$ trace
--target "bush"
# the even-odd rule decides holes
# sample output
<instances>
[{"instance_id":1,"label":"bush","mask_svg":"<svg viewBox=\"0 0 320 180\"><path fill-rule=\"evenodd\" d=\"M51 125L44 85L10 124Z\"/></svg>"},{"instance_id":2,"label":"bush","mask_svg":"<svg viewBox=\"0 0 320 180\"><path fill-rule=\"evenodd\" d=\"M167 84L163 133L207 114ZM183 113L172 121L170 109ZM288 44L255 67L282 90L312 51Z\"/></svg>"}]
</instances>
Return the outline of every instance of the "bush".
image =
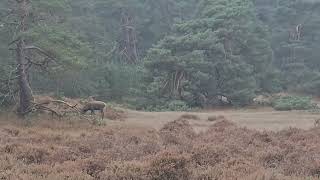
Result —
<instances>
[{"instance_id":1,"label":"bush","mask_svg":"<svg viewBox=\"0 0 320 180\"><path fill-rule=\"evenodd\" d=\"M146 172L146 168L144 163L138 162L132 161L134 162L112 162L108 164L106 169L102 172L99 175L99 179L102 180L117 180L121 179L125 180L127 179L144 180L148 179L145 170Z\"/></svg>"},{"instance_id":2,"label":"bush","mask_svg":"<svg viewBox=\"0 0 320 180\"><path fill-rule=\"evenodd\" d=\"M179 145L182 147L187 147L191 145L191 143L190 141L196 137L196 134L191 125L187 120L183 119L180 119L173 121L166 124L164 126L161 130L160 128L160 135L163 141L163 145Z\"/></svg>"},{"instance_id":3,"label":"bush","mask_svg":"<svg viewBox=\"0 0 320 180\"><path fill-rule=\"evenodd\" d=\"M183 101L175 100L176 101L172 101L167 104L167 106L168 110L175 111L187 111L189 108L187 104Z\"/></svg>"},{"instance_id":4,"label":"bush","mask_svg":"<svg viewBox=\"0 0 320 180\"><path fill-rule=\"evenodd\" d=\"M286 97L282 97L278 99L277 99L273 102L273 106L275 110L281 111L296 110L305 110L312 109L315 107L313 103L312 105L311 99L310 97L292 96L288 96Z\"/></svg>"},{"instance_id":5,"label":"bush","mask_svg":"<svg viewBox=\"0 0 320 180\"><path fill-rule=\"evenodd\" d=\"M163 153L159 153L151 162L150 167L148 171L148 175L150 176L150 179L157 180L165 180L184 179L190 179L190 172L187 166L188 164L188 157L184 155L179 154L177 153L165 152Z\"/></svg>"},{"instance_id":6,"label":"bush","mask_svg":"<svg viewBox=\"0 0 320 180\"><path fill-rule=\"evenodd\" d=\"M188 111L192 109L187 105L187 103L186 102L179 100L174 100L165 102L164 100L159 100L158 103L154 103L146 106L144 109L146 111L155 111L159 112L164 111ZM149 103L150 102L146 103L149 104Z\"/></svg>"}]
</instances>

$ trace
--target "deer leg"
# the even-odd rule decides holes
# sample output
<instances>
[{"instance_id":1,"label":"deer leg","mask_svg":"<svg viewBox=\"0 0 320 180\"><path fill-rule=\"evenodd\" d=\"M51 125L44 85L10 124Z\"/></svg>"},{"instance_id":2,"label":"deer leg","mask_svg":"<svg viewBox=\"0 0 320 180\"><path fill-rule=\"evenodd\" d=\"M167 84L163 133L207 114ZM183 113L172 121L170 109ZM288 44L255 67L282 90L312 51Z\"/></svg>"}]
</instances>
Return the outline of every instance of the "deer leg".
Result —
<instances>
[{"instance_id":1,"label":"deer leg","mask_svg":"<svg viewBox=\"0 0 320 180\"><path fill-rule=\"evenodd\" d=\"M104 110L102 109L100 110L101 112L102 119L104 119Z\"/></svg>"},{"instance_id":2,"label":"deer leg","mask_svg":"<svg viewBox=\"0 0 320 180\"><path fill-rule=\"evenodd\" d=\"M92 109L91 111L91 115L94 115L94 110Z\"/></svg>"}]
</instances>

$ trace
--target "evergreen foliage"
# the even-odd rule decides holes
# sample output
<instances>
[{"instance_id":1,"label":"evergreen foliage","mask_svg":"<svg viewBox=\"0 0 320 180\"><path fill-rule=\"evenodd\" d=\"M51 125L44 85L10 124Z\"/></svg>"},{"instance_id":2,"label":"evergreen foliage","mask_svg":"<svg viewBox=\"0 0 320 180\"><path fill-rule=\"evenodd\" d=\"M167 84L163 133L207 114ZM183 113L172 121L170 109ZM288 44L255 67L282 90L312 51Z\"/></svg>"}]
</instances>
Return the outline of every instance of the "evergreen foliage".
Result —
<instances>
[{"instance_id":1,"label":"evergreen foliage","mask_svg":"<svg viewBox=\"0 0 320 180\"><path fill-rule=\"evenodd\" d=\"M169 99L184 100L189 106L196 106L200 104L201 97L205 97L205 103L210 103L210 100L220 95L227 97L234 105L244 105L248 104L254 95L256 90L262 87L267 70L271 65L272 55L272 51L267 39L268 35L263 26L257 19L253 10L251 1L236 0L226 1L222 0L218 1L212 1L208 0L201 3L199 7L197 18L175 25L176 33L166 37L150 50L146 59L146 67L149 71L148 76L152 77L152 81L150 84L149 92L157 94L161 97Z\"/></svg>"},{"instance_id":2,"label":"evergreen foliage","mask_svg":"<svg viewBox=\"0 0 320 180\"><path fill-rule=\"evenodd\" d=\"M320 2L308 0L293 1L289 0L268 1L264 0L147 0L31 0L32 8L29 15L27 32L18 35L15 30L17 26L15 6L16 1L1 0L0 7L0 105L7 105L16 101L17 88L15 78L15 57L8 44L20 37L25 38L27 43L41 47L55 57L56 62L48 64L48 68L32 67L28 78L35 93L55 92L56 94L74 97L96 96L102 100L128 104L138 109L157 110L185 110L190 108L229 104L236 106L248 105L256 94L290 91L320 96ZM31 59L37 63L43 58L34 54Z\"/></svg>"}]
</instances>

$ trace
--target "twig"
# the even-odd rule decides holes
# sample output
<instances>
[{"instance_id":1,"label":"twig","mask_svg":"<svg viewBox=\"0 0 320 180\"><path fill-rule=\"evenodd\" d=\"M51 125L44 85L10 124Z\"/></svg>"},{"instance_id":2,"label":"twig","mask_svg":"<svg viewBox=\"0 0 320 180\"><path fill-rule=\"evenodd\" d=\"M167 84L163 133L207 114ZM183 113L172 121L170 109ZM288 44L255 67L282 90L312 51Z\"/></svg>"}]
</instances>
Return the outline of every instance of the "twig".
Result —
<instances>
[{"instance_id":1,"label":"twig","mask_svg":"<svg viewBox=\"0 0 320 180\"><path fill-rule=\"evenodd\" d=\"M73 105L73 106L64 101L60 100L52 100L51 102L61 103L66 105L71 108L76 110L79 111L76 107L79 105L77 104Z\"/></svg>"}]
</instances>

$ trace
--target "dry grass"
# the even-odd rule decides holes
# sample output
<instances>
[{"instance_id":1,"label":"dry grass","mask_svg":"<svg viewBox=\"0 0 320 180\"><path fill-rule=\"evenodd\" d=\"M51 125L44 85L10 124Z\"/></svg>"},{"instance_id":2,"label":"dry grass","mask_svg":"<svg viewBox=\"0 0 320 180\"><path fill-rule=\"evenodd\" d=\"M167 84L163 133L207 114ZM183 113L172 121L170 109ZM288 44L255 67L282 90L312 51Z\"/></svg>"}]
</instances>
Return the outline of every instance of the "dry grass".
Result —
<instances>
[{"instance_id":1,"label":"dry grass","mask_svg":"<svg viewBox=\"0 0 320 180\"><path fill-rule=\"evenodd\" d=\"M219 120L227 119L222 115L217 115L219 116L214 115L213 116L209 116L208 119L208 121L213 122Z\"/></svg>"},{"instance_id":2,"label":"dry grass","mask_svg":"<svg viewBox=\"0 0 320 180\"><path fill-rule=\"evenodd\" d=\"M52 180L69 179L74 180L111 180L125 179L146 180L182 180L186 179L199 180L213 179L232 180L236 179L251 180L278 180L301 179L318 179L320 175L320 129L316 128L308 130L302 130L293 128L277 132L264 132L242 128L227 120L221 119L211 126L204 132L196 133L187 119L179 119L165 125L159 130L127 126L120 124L112 124L102 127L97 127L84 122L77 125L59 121L43 120L28 127L14 123L2 121L0 128L0 179L41 180L45 179Z\"/></svg>"},{"instance_id":3,"label":"dry grass","mask_svg":"<svg viewBox=\"0 0 320 180\"><path fill-rule=\"evenodd\" d=\"M198 116L194 114L185 114L181 115L180 119L195 120L200 120L199 116Z\"/></svg>"},{"instance_id":4,"label":"dry grass","mask_svg":"<svg viewBox=\"0 0 320 180\"><path fill-rule=\"evenodd\" d=\"M108 119L113 120L118 120L122 121L126 118L126 114L124 110L120 110L111 108L107 108L105 113L105 117Z\"/></svg>"}]
</instances>

